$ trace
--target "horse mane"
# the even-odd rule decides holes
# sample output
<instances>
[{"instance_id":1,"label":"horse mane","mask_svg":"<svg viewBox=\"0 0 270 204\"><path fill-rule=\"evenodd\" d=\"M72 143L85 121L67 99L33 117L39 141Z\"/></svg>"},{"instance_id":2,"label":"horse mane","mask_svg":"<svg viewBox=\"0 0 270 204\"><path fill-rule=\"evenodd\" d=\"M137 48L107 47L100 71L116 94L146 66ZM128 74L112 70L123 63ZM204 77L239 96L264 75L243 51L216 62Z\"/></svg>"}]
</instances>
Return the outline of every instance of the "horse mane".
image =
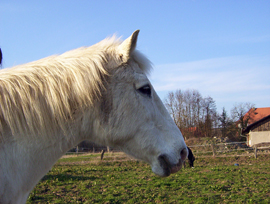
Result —
<instances>
[{"instance_id":1,"label":"horse mane","mask_svg":"<svg viewBox=\"0 0 270 204\"><path fill-rule=\"evenodd\" d=\"M122 64L121 59L118 53L118 48L122 41L114 36L102 41L90 47L85 47L69 51L61 55L56 55L26 64L7 69L0 70L0 142L9 139L6 133L7 128L11 131L14 140L17 135L51 135L47 133L53 133L61 127L64 132L68 132L67 121L71 120L74 112L78 109L83 109L93 105L95 101L99 100L106 86L106 77L109 77L111 68L117 69ZM144 72L148 73L151 66L150 61L136 50L132 54L132 58L136 61Z\"/></svg>"}]
</instances>

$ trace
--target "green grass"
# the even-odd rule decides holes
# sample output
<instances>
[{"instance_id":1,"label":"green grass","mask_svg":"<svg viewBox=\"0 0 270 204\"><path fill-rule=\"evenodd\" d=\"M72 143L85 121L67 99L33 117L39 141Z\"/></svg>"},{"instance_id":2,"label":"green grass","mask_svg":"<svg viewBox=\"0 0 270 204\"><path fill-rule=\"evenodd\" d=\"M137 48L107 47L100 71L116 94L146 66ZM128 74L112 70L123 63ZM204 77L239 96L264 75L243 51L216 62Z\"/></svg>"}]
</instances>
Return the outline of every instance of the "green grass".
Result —
<instances>
[{"instance_id":1,"label":"green grass","mask_svg":"<svg viewBox=\"0 0 270 204\"><path fill-rule=\"evenodd\" d=\"M251 157L199 158L195 161L195 169L186 168L177 173L165 178L158 177L153 174L149 165L138 161L116 161L112 160L98 161L96 157L96 162L90 163L90 159L95 159L94 157L77 156L67 161L67 158L61 159L54 167L40 182L32 192L29 197L27 203L270 203L270 159L268 155L259 155L257 160ZM239 166L234 166L235 163L239 163ZM89 163L83 161L85 160L89 161Z\"/></svg>"},{"instance_id":2,"label":"green grass","mask_svg":"<svg viewBox=\"0 0 270 204\"><path fill-rule=\"evenodd\" d=\"M72 157L72 155L67 157L61 158L58 162L58 163L69 162L73 162L86 161L90 161L94 158L95 158L99 157L100 159L100 155L98 154L81 155L76 156L76 155L75 153Z\"/></svg>"}]
</instances>

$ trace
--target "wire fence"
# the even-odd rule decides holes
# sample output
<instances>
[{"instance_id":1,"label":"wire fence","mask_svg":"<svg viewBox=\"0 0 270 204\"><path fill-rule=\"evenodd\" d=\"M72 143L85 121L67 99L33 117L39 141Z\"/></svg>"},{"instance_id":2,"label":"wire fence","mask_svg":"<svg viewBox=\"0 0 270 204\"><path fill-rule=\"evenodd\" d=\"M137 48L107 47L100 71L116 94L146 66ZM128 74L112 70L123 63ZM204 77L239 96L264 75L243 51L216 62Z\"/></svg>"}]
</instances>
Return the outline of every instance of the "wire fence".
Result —
<instances>
[{"instance_id":1,"label":"wire fence","mask_svg":"<svg viewBox=\"0 0 270 204\"><path fill-rule=\"evenodd\" d=\"M121 151L115 148L112 148L108 146L97 146L89 147L85 148L87 147L81 147L77 146L73 148L66 153L66 155L78 154L95 153L101 153L106 152L110 153L117 152L121 152Z\"/></svg>"},{"instance_id":2,"label":"wire fence","mask_svg":"<svg viewBox=\"0 0 270 204\"><path fill-rule=\"evenodd\" d=\"M207 157L211 156L215 157L234 156L249 156L254 155L256 159L258 154L270 154L270 147L269 143L267 144L259 144L252 147L250 147L245 143L247 142L230 142L228 143L215 143L200 145L195 145L189 146L191 149L194 155L198 157Z\"/></svg>"},{"instance_id":3,"label":"wire fence","mask_svg":"<svg viewBox=\"0 0 270 204\"><path fill-rule=\"evenodd\" d=\"M199 158L200 157L212 157L210 156L216 157L237 156L249 156L254 155L256 159L258 154L270 154L270 145L269 143L265 144L261 144L250 147L245 143L247 142L229 142L227 143L214 143L199 145L190 145L189 147L192 151L195 157ZM101 146L94 146L90 148L84 148L76 146L65 154L68 155L77 155L82 154L97 153L104 154L104 152L111 153L118 152L122 152L119 150L114 148Z\"/></svg>"}]
</instances>

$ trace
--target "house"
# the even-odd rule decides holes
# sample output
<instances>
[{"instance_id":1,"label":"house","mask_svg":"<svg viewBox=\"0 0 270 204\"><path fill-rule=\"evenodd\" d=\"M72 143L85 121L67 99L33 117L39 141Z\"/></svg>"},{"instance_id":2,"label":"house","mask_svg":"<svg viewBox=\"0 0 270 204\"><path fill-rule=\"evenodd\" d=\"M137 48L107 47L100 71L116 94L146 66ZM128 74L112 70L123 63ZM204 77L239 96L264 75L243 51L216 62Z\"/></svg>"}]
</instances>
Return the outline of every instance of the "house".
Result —
<instances>
[{"instance_id":1,"label":"house","mask_svg":"<svg viewBox=\"0 0 270 204\"><path fill-rule=\"evenodd\" d=\"M247 127L242 130L242 134L247 135L247 143L249 146L253 146L262 143L270 143L270 107L266 108L253 108L248 111L245 115L244 118L248 118L248 120Z\"/></svg>"},{"instance_id":2,"label":"house","mask_svg":"<svg viewBox=\"0 0 270 204\"><path fill-rule=\"evenodd\" d=\"M264 108L251 108L244 116L244 121L247 121L247 124L248 126L256 122L269 115L270 115L270 107L266 107Z\"/></svg>"}]
</instances>

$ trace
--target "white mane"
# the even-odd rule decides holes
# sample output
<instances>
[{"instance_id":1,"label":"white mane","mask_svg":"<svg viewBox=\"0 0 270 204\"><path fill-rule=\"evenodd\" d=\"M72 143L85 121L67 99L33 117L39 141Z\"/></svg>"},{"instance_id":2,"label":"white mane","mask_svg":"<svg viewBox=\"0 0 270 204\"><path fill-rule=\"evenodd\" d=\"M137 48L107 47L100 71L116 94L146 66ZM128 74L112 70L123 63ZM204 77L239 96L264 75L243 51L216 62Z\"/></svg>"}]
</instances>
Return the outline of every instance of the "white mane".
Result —
<instances>
[{"instance_id":1,"label":"white mane","mask_svg":"<svg viewBox=\"0 0 270 204\"><path fill-rule=\"evenodd\" d=\"M0 71L0 143L6 140L13 139L17 139L8 137L4 132L8 129L12 132L13 137L20 135L47 135L48 131L54 132L60 126L64 132L68 131L66 123L72 119L73 112L78 109L83 109L92 105L100 99L105 88L106 78L110 76L110 69L114 69L125 63L118 52L118 47L122 41L113 36L102 41L90 47L76 49L65 53L61 55L52 56L33 62L8 69L4 69ZM150 61L137 51L133 51L132 57L140 66L145 73L149 73Z\"/></svg>"}]
</instances>

